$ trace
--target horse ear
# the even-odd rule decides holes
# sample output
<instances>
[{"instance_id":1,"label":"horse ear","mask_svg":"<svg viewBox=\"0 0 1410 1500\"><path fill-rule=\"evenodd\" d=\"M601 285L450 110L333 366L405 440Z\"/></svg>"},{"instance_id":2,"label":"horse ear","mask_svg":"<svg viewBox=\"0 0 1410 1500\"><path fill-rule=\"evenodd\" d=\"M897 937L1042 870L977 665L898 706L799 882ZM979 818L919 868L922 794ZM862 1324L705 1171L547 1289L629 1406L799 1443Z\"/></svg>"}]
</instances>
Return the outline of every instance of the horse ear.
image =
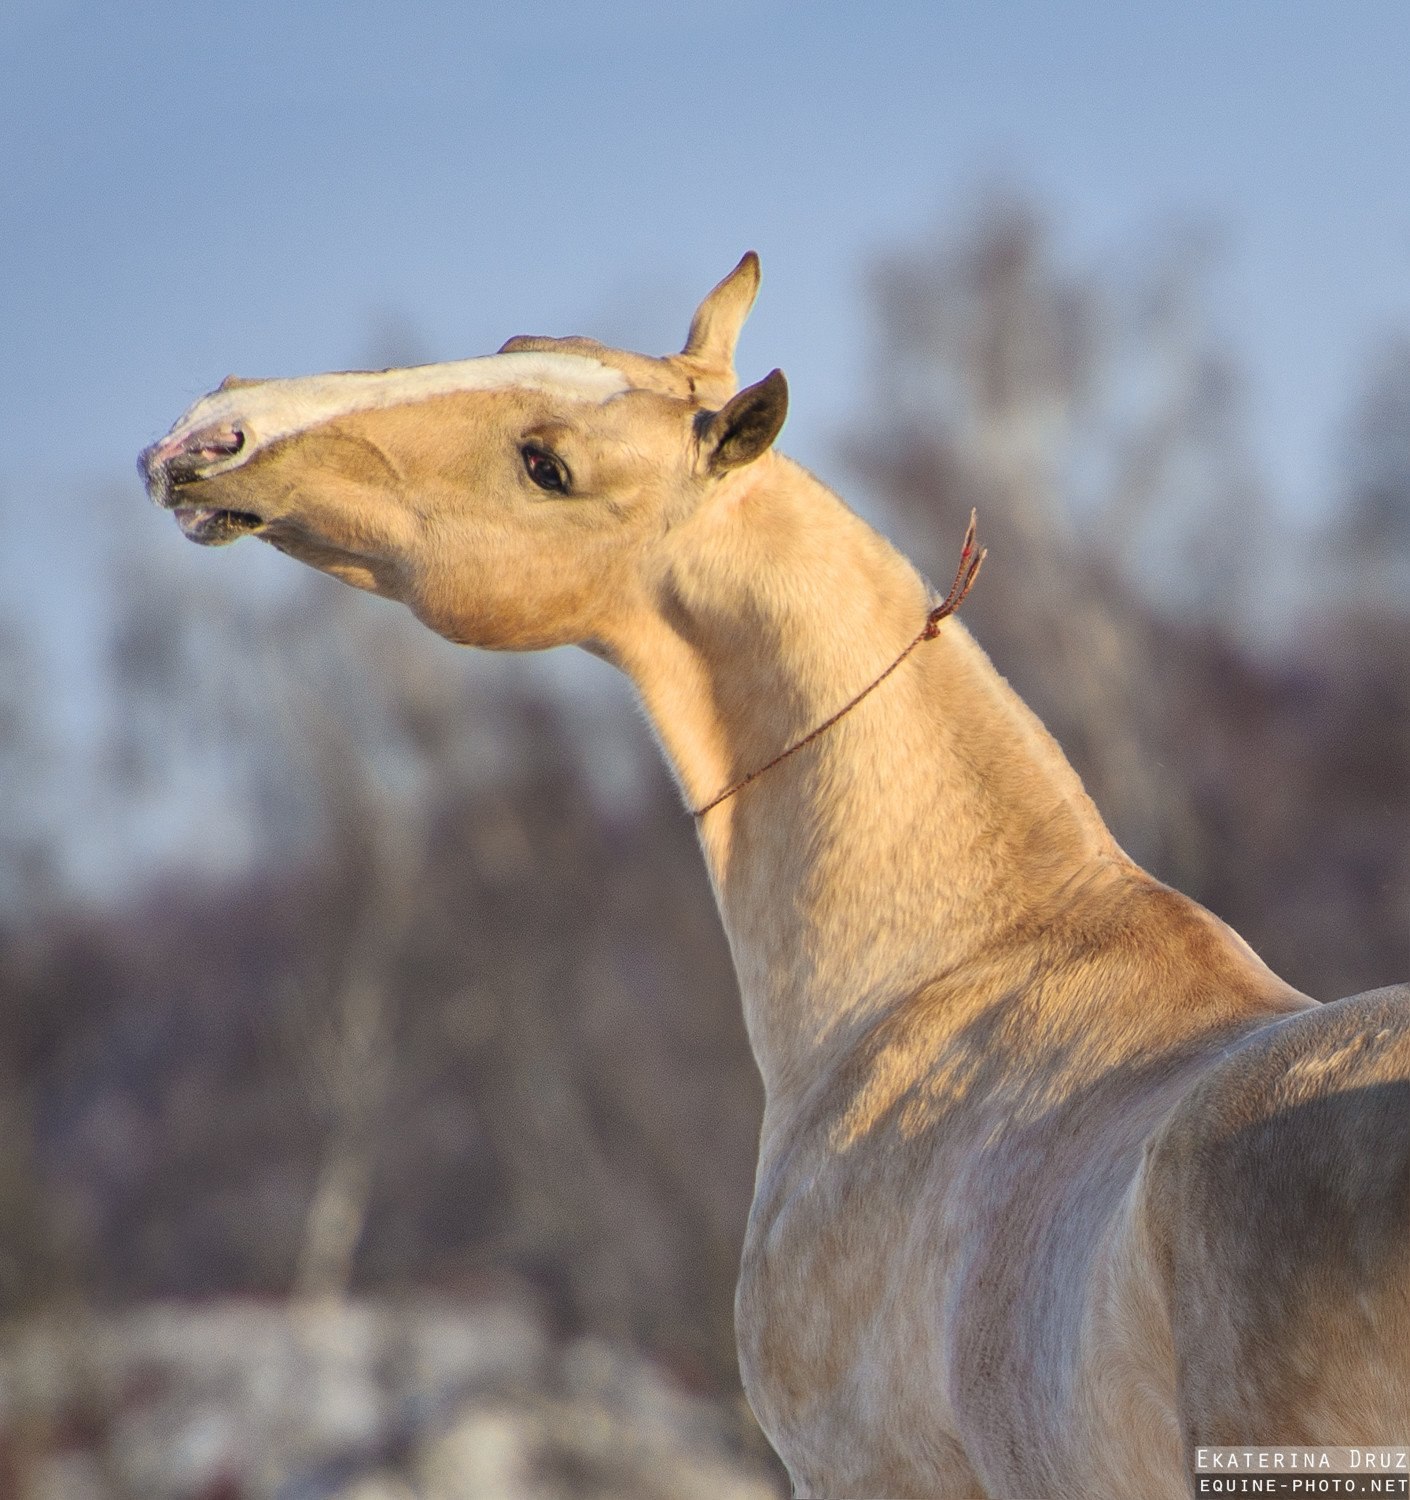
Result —
<instances>
[{"instance_id":1,"label":"horse ear","mask_svg":"<svg viewBox=\"0 0 1410 1500\"><path fill-rule=\"evenodd\" d=\"M717 381L726 383L731 392L734 387L734 353L739 334L756 298L760 282L760 266L757 254L749 250L738 264L706 297L695 312L687 340L680 357L688 360Z\"/></svg>"},{"instance_id":2,"label":"horse ear","mask_svg":"<svg viewBox=\"0 0 1410 1500\"><path fill-rule=\"evenodd\" d=\"M718 473L750 464L771 446L786 419L788 404L788 386L782 371L776 369L756 384L738 393L720 411L710 414L703 422L701 432L701 450L706 469Z\"/></svg>"}]
</instances>

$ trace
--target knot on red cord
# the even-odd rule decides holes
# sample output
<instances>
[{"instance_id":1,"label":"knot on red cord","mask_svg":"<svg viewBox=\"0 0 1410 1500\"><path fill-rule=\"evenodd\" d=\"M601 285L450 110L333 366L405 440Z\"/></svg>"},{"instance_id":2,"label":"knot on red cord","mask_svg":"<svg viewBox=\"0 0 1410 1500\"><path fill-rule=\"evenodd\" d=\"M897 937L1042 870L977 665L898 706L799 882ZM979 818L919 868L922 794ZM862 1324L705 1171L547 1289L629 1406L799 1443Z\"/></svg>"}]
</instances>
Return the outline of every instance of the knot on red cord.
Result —
<instances>
[{"instance_id":1,"label":"knot on red cord","mask_svg":"<svg viewBox=\"0 0 1410 1500\"><path fill-rule=\"evenodd\" d=\"M974 585L987 554L987 548L976 547L977 511L972 509L962 548L956 576L947 596L930 612L921 638L927 640L934 639L943 620L956 612Z\"/></svg>"}]
</instances>

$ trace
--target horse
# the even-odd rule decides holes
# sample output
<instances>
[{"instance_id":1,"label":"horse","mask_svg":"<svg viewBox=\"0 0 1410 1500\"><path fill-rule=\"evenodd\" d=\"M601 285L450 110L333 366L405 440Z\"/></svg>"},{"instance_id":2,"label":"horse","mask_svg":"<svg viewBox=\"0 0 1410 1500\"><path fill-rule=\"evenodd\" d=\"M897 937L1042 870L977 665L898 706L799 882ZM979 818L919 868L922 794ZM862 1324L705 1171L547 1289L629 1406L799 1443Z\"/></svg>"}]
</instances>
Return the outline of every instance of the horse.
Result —
<instances>
[{"instance_id":1,"label":"horse","mask_svg":"<svg viewBox=\"0 0 1410 1500\"><path fill-rule=\"evenodd\" d=\"M739 390L734 348L760 282L751 253L699 304L681 353L650 357L580 338L513 337L494 355L408 369L222 383L140 456L146 488L192 541L211 546L253 535L309 566L401 603L448 640L494 650L535 650L573 642L615 664L633 681L696 824L731 952L766 1105L735 1309L742 1383L799 1496L1173 1497L1187 1494L1203 1446L1392 1444L1410 1439L1410 985L1319 1004L1281 980L1219 918L1134 865L1117 844L1059 748L954 615L983 555L968 538L955 590L937 602L914 567L816 478L774 448L790 399L780 370Z\"/></svg>"}]
</instances>

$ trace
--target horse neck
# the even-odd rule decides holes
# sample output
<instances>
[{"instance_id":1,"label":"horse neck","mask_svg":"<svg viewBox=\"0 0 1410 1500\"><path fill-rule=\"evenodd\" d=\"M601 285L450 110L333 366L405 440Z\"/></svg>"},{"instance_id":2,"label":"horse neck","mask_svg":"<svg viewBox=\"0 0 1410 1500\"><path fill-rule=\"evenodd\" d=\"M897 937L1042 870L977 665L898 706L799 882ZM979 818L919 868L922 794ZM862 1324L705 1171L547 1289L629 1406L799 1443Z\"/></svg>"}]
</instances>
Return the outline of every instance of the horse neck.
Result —
<instances>
[{"instance_id":1,"label":"horse neck","mask_svg":"<svg viewBox=\"0 0 1410 1500\"><path fill-rule=\"evenodd\" d=\"M849 1034L938 975L953 971L1014 924L1032 921L1091 860L1120 854L1056 744L952 617L873 693L805 749L779 762L700 819L701 839L738 973L749 1034L771 1101L805 1087ZM774 456L723 502L681 528L652 613L613 652L633 677L688 801L697 808L807 734L892 663L923 627L930 597L913 567L819 483L789 461Z\"/></svg>"}]
</instances>

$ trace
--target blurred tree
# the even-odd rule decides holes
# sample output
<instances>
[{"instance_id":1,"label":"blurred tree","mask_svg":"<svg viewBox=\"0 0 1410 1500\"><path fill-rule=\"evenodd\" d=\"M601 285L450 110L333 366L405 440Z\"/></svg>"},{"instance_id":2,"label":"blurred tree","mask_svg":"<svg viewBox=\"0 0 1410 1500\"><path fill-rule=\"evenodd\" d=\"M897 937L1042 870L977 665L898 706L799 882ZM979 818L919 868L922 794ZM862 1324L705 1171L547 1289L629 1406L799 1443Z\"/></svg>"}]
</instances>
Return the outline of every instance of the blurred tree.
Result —
<instances>
[{"instance_id":1,"label":"blurred tree","mask_svg":"<svg viewBox=\"0 0 1410 1500\"><path fill-rule=\"evenodd\" d=\"M0 784L6 793L0 803L0 929L26 924L53 901L59 876L54 860L54 734L42 685L39 665L18 620L0 616Z\"/></svg>"},{"instance_id":2,"label":"blurred tree","mask_svg":"<svg viewBox=\"0 0 1410 1500\"><path fill-rule=\"evenodd\" d=\"M73 1271L62 1231L44 1192L38 1130L43 1103L38 1086L39 1070L54 1044L62 1019L42 1003L33 1003L33 990L27 983L42 963L43 949L34 929L54 903L61 884L53 853L54 811L58 800L54 735L38 662L18 618L0 615L0 836L0 1001L3 1005L3 1043L0 1047L0 1325L65 1297L71 1289Z\"/></svg>"},{"instance_id":3,"label":"blurred tree","mask_svg":"<svg viewBox=\"0 0 1410 1500\"><path fill-rule=\"evenodd\" d=\"M114 1289L201 1291L234 1284L337 1300L353 1288L490 1274L532 1283L567 1330L591 1330L658 1350L714 1390L736 1391L731 1292L752 1178L760 1099L730 969L688 818L640 731L628 759L646 768L638 793L611 812L596 802L570 705L550 699L530 663L499 664L435 641L404 612L301 572L279 588L258 588L196 555L192 571L124 560L114 636L114 734L109 753L141 848L141 819L178 814L202 842L149 894L78 940L105 955L70 968L70 1026L87 1036L65 1150L81 1153L67 1185L94 1231L93 1260ZM105 1109L133 1122L133 1155L119 1184L81 1156L84 1133ZM140 1025L140 1047L118 1040ZM134 953L122 931L144 934Z\"/></svg>"},{"instance_id":4,"label":"blurred tree","mask_svg":"<svg viewBox=\"0 0 1410 1500\"><path fill-rule=\"evenodd\" d=\"M1300 615L1283 655L1252 653L1248 619L1292 548L1275 546L1263 493L1248 455L1234 361L1213 334L1204 304L1210 252L1197 238L1180 237L1133 270L1076 273L1061 261L1045 219L1021 197L991 196L958 234L883 260L873 280L878 330L871 406L848 450L855 465L933 577L948 579L968 508L977 505L991 558L964 614L991 655L1059 738L1123 845L1142 863L1226 916L1280 971L1322 998L1393 979L1408 966L1406 909L1410 904L1410 647L1402 561L1410 550L1410 344L1391 340L1375 362L1353 427L1346 512L1336 519L1345 583L1317 604L1316 630ZM1326 578L1326 545L1306 568L1310 579Z\"/></svg>"},{"instance_id":5,"label":"blurred tree","mask_svg":"<svg viewBox=\"0 0 1410 1500\"><path fill-rule=\"evenodd\" d=\"M1205 297L1212 255L1207 235L1177 234L1135 268L1075 273L1061 262L1052 230L1030 201L1011 194L990 195L957 235L880 262L872 279L879 334L871 381L876 407L864 417L872 436L855 446L862 463L884 467L919 444L944 494L960 487L973 503L997 506L997 524L1016 528L1027 546L1077 548L1143 587L1151 604L1216 614L1230 606L1228 581L1261 536L1266 517L1245 442L1235 363L1212 331ZM915 498L890 497L902 516L914 521ZM1197 564L1198 591L1191 593L1191 562Z\"/></svg>"},{"instance_id":6,"label":"blurred tree","mask_svg":"<svg viewBox=\"0 0 1410 1500\"><path fill-rule=\"evenodd\" d=\"M1227 626L1249 587L1261 536L1262 507L1238 427L1232 362L1209 333L1199 293L1207 253L1187 238L1139 273L1115 284L1064 268L1043 217L1021 197L991 196L957 236L882 261L872 281L878 322L872 402L848 451L862 479L896 519L908 546L935 578L948 578L966 513L977 505L991 559L965 613L994 658L1065 746L1125 847L1168 878L1198 889L1209 857L1186 785L1166 771L1173 740L1198 732L1169 693L1151 694L1151 680L1170 677L1174 625Z\"/></svg>"},{"instance_id":7,"label":"blurred tree","mask_svg":"<svg viewBox=\"0 0 1410 1500\"><path fill-rule=\"evenodd\" d=\"M1410 335L1402 332L1385 339L1373 353L1350 424L1343 499L1334 520L1342 562L1349 571L1343 586L1364 602L1401 613L1410 612Z\"/></svg>"}]
</instances>

